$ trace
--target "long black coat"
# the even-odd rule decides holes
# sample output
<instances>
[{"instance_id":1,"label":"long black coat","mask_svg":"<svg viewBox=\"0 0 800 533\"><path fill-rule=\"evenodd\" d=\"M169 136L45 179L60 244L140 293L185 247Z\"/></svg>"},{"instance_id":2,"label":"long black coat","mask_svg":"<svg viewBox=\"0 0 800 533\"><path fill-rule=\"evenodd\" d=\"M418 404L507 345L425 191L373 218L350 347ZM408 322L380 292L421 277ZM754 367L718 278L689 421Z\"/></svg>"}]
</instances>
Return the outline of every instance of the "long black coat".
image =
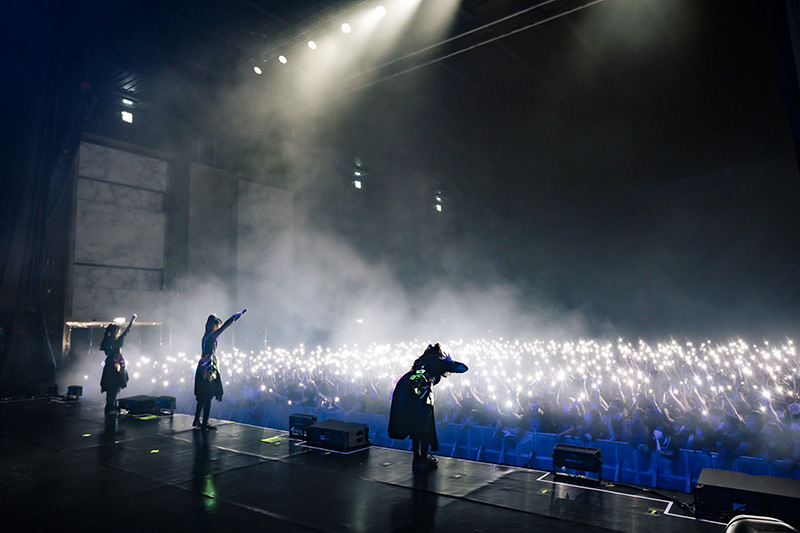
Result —
<instances>
[{"instance_id":1,"label":"long black coat","mask_svg":"<svg viewBox=\"0 0 800 533\"><path fill-rule=\"evenodd\" d=\"M462 373L468 370L465 364L448 359L438 358L431 358L420 365L417 369L413 369L400 378L394 390L392 397L388 430L389 437L393 439L403 439L409 437L413 439L429 443L431 451L435 451L439 449L434 417L432 387L437 383L445 373Z\"/></svg>"}]
</instances>

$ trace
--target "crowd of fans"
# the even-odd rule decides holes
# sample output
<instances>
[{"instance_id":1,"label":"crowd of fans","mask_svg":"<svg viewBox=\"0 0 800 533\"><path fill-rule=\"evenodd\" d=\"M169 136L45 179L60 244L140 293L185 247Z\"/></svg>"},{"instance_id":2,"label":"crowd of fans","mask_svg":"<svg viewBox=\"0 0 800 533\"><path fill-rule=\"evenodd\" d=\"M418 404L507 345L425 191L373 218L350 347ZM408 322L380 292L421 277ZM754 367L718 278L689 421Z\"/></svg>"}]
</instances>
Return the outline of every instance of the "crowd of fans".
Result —
<instances>
[{"instance_id":1,"label":"crowd of fans","mask_svg":"<svg viewBox=\"0 0 800 533\"><path fill-rule=\"evenodd\" d=\"M669 341L652 345L642 341L519 342L502 339L442 342L444 350L470 366L470 372L444 380L434 388L436 416L438 421L494 427L496 432L512 444L527 431L572 436L588 444L600 438L630 443L644 453L658 452L669 459L681 449L718 453L725 459L747 456L800 463L800 394L798 364L794 343L752 345L740 340L719 344ZM293 350L267 349L255 353L236 350L220 353L220 367L226 390L221 405L214 405L215 416L263 426L276 416L306 408L339 413L345 419L355 413L388 414L393 385L428 344L427 340L388 345L346 346L337 350L299 346ZM160 359L127 353L130 380L129 393L177 396L179 409L188 412L193 408L192 384L196 358L185 353Z\"/></svg>"}]
</instances>

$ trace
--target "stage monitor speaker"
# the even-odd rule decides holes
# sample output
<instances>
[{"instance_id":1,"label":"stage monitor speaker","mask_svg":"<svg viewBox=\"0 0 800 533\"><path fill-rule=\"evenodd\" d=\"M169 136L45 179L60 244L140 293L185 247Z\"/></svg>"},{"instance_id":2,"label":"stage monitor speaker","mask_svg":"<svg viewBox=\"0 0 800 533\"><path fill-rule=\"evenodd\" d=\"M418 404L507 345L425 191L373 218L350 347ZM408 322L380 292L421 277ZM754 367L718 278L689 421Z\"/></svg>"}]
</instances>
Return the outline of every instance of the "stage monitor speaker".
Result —
<instances>
[{"instance_id":1,"label":"stage monitor speaker","mask_svg":"<svg viewBox=\"0 0 800 533\"><path fill-rule=\"evenodd\" d=\"M345 422L334 420L327 420L309 426L306 430L306 437L309 444L340 451L347 451L368 446L370 444L369 439L369 426L362 424Z\"/></svg>"},{"instance_id":2,"label":"stage monitor speaker","mask_svg":"<svg viewBox=\"0 0 800 533\"><path fill-rule=\"evenodd\" d=\"M161 396L156 399L156 410L153 414L166 414L173 415L176 408L176 398L171 396Z\"/></svg>"},{"instance_id":3,"label":"stage monitor speaker","mask_svg":"<svg viewBox=\"0 0 800 533\"><path fill-rule=\"evenodd\" d=\"M317 422L317 417L314 415L296 413L289 416L289 433L290 437L295 438L306 439L307 435L306 436L307 428L309 427Z\"/></svg>"},{"instance_id":4,"label":"stage monitor speaker","mask_svg":"<svg viewBox=\"0 0 800 533\"><path fill-rule=\"evenodd\" d=\"M28 390L28 396L35 398L44 398L49 397L58 396L58 385L54 383L41 383L30 386Z\"/></svg>"},{"instance_id":5,"label":"stage monitor speaker","mask_svg":"<svg viewBox=\"0 0 800 533\"><path fill-rule=\"evenodd\" d=\"M601 452L599 449L558 444L554 447L553 456L553 468L555 473L562 469L569 469L584 472L594 472L600 475L602 467Z\"/></svg>"},{"instance_id":6,"label":"stage monitor speaker","mask_svg":"<svg viewBox=\"0 0 800 533\"><path fill-rule=\"evenodd\" d=\"M143 395L139 395L126 398L117 399L117 408L124 409L130 414L153 414L157 410L156 398L154 397Z\"/></svg>"},{"instance_id":7,"label":"stage monitor speaker","mask_svg":"<svg viewBox=\"0 0 800 533\"><path fill-rule=\"evenodd\" d=\"M703 469L694 488L695 513L698 518L717 519L721 517L726 519L737 514L746 514L770 517L781 520L795 527L800 527L800 481L792 479L764 476L757 476L724 470Z\"/></svg>"}]
</instances>

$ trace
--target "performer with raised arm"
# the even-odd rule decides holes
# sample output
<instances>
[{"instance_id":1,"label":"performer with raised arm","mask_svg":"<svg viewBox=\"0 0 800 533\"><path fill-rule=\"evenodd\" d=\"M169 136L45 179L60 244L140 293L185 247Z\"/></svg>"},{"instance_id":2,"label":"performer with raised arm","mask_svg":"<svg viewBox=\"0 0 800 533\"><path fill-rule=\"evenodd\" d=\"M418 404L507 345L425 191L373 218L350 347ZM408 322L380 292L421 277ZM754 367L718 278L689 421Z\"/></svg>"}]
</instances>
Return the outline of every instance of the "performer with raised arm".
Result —
<instances>
[{"instance_id":1,"label":"performer with raised arm","mask_svg":"<svg viewBox=\"0 0 800 533\"><path fill-rule=\"evenodd\" d=\"M194 393L197 401L196 413L193 423L193 428L212 430L216 428L208 423L212 397L221 402L223 394L223 387L216 356L215 354L219 335L234 322L240 318L248 310L244 310L233 315L223 323L214 315L209 315L206 323L205 330L201 343L201 357L198 363L195 375ZM202 425L200 420L201 410L203 415Z\"/></svg>"},{"instance_id":2,"label":"performer with raised arm","mask_svg":"<svg viewBox=\"0 0 800 533\"><path fill-rule=\"evenodd\" d=\"M433 345L429 345L421 356L415 360L410 371L400 378L393 392L388 430L389 437L393 439L404 439L408 437L412 439L414 457L412 466L415 471L426 471L436 468L438 460L427 452L439 450L434 417L432 387L439 382L442 377L447 377L449 373L464 373L469 369L465 364L452 360L450 356L443 352L439 343Z\"/></svg>"},{"instance_id":3,"label":"performer with raised arm","mask_svg":"<svg viewBox=\"0 0 800 533\"><path fill-rule=\"evenodd\" d=\"M119 335L120 327L116 324L108 324L99 348L106 354L100 383L102 392L106 393L105 413L108 414L116 410L115 405L116 399L120 390L126 387L129 379L124 359L121 352L125 337L138 315L134 314L124 331Z\"/></svg>"}]
</instances>

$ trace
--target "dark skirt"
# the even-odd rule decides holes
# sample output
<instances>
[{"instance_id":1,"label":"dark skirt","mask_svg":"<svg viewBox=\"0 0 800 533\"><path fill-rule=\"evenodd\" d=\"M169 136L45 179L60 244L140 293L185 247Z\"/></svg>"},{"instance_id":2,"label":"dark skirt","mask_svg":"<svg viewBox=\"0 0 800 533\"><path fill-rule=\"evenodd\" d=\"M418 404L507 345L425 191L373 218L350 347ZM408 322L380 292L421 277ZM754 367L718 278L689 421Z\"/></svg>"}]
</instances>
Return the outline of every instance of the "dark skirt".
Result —
<instances>
[{"instance_id":1,"label":"dark skirt","mask_svg":"<svg viewBox=\"0 0 800 533\"><path fill-rule=\"evenodd\" d=\"M408 372L398 381L392 396L388 433L389 437L393 439L402 439L409 438L429 443L432 451L439 449L434 416L434 411L432 403L428 403L428 393L420 397L415 393L414 386L410 379L412 372Z\"/></svg>"},{"instance_id":2,"label":"dark skirt","mask_svg":"<svg viewBox=\"0 0 800 533\"><path fill-rule=\"evenodd\" d=\"M199 364L195 374L194 393L198 401L205 401L216 397L217 399L221 400L223 393L223 388L221 379L218 372L216 378L212 380L204 379Z\"/></svg>"},{"instance_id":3,"label":"dark skirt","mask_svg":"<svg viewBox=\"0 0 800 533\"><path fill-rule=\"evenodd\" d=\"M101 392L112 391L119 391L127 386L128 378L127 370L123 367L121 373L116 370L114 355L106 358L102 373L100 384L101 386Z\"/></svg>"}]
</instances>

